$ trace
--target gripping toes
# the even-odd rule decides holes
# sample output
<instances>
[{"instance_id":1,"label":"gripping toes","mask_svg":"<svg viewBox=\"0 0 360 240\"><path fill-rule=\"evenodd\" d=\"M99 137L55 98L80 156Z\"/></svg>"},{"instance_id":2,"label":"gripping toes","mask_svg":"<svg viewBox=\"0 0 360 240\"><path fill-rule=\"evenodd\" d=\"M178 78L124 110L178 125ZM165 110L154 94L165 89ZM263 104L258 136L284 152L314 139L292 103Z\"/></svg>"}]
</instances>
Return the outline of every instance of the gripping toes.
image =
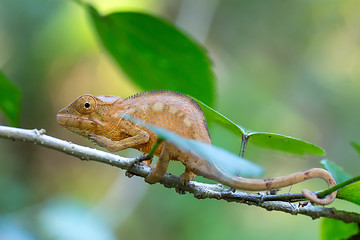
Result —
<instances>
[{"instance_id":1,"label":"gripping toes","mask_svg":"<svg viewBox=\"0 0 360 240\"><path fill-rule=\"evenodd\" d=\"M150 184L154 184L160 181L163 175L162 173L162 175L157 173L155 169L153 168L146 178L145 177L145 182L149 183Z\"/></svg>"},{"instance_id":2,"label":"gripping toes","mask_svg":"<svg viewBox=\"0 0 360 240\"><path fill-rule=\"evenodd\" d=\"M189 181L193 180L196 176L195 174L188 170L187 170L182 174L180 176L180 180L183 185L185 185L189 183Z\"/></svg>"}]
</instances>

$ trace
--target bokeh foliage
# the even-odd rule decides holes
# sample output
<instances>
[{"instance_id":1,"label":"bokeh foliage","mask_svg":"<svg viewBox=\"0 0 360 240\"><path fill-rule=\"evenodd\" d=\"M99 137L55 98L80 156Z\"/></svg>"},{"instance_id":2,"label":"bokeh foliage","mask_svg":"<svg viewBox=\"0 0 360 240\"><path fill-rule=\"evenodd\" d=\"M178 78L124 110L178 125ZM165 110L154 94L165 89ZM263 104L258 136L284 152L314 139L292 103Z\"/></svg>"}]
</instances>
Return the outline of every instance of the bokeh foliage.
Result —
<instances>
[{"instance_id":1,"label":"bokeh foliage","mask_svg":"<svg viewBox=\"0 0 360 240\"><path fill-rule=\"evenodd\" d=\"M358 157L348 144L348 140L359 138L359 74L360 50L357 42L360 29L359 16L360 4L355 0L335 1L239 1L219 1L210 22L210 28L204 44L215 64L217 99L216 109L240 125L256 131L281 133L310 141L326 149L329 157L353 175L357 175ZM85 222L90 224L88 228L101 233L107 231L109 238L127 238L140 239L150 236L155 239L230 238L236 236L252 239L313 239L319 229L319 221L309 223L309 218L267 212L262 210L208 200L199 201L188 195L180 196L157 185L149 187L133 178L116 181L118 170L93 163L83 163L58 153L21 143L14 143L1 140L0 187L5 193L0 196L1 216L0 233L9 232L30 238L36 236L52 238L58 229L53 229L55 221L64 227L63 232L74 230L89 211L100 209L100 215ZM0 67L11 81L19 87L23 95L20 126L30 128L46 128L49 134L74 141L86 143L57 126L54 117L58 110L83 93L104 94L113 94L125 97L141 89L132 84L106 55L100 46L85 12L70 1L4 0L0 2ZM93 2L103 14L117 10L135 10L157 15L175 23L193 35L188 25L177 21L179 14L190 11L182 1L98 1ZM301 159L248 146L246 157L259 163L266 169L268 177L283 175L309 167L318 166L319 158ZM221 128L214 127L214 138L217 144L238 153L239 142L232 134ZM197 14L187 15L192 27L205 26L201 13L209 11L210 6L205 0ZM337 202L336 207L357 211L356 207ZM310 189L325 188L315 182L305 186ZM182 169L175 166L171 171L181 173ZM294 186L291 191L296 192L303 188ZM70 214L58 215L68 209ZM298 226L307 226L306 231ZM119 196L116 202L114 196Z\"/></svg>"},{"instance_id":2,"label":"bokeh foliage","mask_svg":"<svg viewBox=\"0 0 360 240\"><path fill-rule=\"evenodd\" d=\"M11 83L1 71L0 72L0 109L7 118L9 120L10 124L14 126L18 126L19 121L20 109L20 100L21 96L20 92L16 86Z\"/></svg>"}]
</instances>

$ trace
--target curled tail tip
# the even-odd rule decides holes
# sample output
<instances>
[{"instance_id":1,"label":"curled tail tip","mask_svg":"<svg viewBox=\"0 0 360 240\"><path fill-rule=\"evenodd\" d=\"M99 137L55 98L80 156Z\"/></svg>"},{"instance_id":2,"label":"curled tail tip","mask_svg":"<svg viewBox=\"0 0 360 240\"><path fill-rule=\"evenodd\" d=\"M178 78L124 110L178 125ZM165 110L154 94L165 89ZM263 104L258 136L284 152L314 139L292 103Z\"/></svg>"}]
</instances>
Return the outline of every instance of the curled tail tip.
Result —
<instances>
[{"instance_id":1,"label":"curled tail tip","mask_svg":"<svg viewBox=\"0 0 360 240\"><path fill-rule=\"evenodd\" d=\"M336 192L332 192L328 197L324 198L320 198L313 192L309 190L304 189L302 192L304 196L312 202L321 205L327 205L331 203L335 200L336 196Z\"/></svg>"},{"instance_id":2,"label":"curled tail tip","mask_svg":"<svg viewBox=\"0 0 360 240\"><path fill-rule=\"evenodd\" d=\"M320 198L313 192L309 190L304 189L302 192L304 196L312 202L321 205L326 205L330 204L335 200L337 193L337 191L333 192L326 197L324 198ZM312 172L318 176L312 176L314 177L318 177L322 178L327 182L329 187L332 187L336 185L336 183L333 177L330 172L326 171L325 169L319 168L314 168ZM306 172L305 175L307 175Z\"/></svg>"}]
</instances>

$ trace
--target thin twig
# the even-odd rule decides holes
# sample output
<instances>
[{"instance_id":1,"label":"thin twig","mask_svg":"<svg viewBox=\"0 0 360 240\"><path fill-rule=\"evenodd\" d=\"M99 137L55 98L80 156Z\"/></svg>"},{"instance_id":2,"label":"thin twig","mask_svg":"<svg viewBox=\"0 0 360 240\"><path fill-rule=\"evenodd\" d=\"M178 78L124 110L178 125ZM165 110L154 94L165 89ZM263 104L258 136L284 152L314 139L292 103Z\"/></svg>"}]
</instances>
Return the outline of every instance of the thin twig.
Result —
<instances>
[{"instance_id":1,"label":"thin twig","mask_svg":"<svg viewBox=\"0 0 360 240\"><path fill-rule=\"evenodd\" d=\"M339 189L344 187L345 186L349 185L358 181L360 181L360 176L359 176L352 178L338 184L332 187L318 193L317 196L321 198L322 198L330 194L335 191L339 190Z\"/></svg>"},{"instance_id":2,"label":"thin twig","mask_svg":"<svg viewBox=\"0 0 360 240\"><path fill-rule=\"evenodd\" d=\"M343 211L339 211L334 208L317 207L310 204L306 206L301 206L297 203L290 203L294 201L303 199L303 194L264 195L256 194L251 194L239 191L233 192L218 184L208 184L192 181L187 185L181 184L179 177L169 174L165 174L159 183L168 188L175 188L180 193L188 192L193 194L196 198L201 199L209 198L220 199L230 202L244 203L264 208L272 212L272 210L286 212L295 215L300 214L309 216L314 219L321 217L331 218L347 222L355 222L360 223L360 214ZM132 158L126 158L102 151L74 144L69 142L45 135L45 130L28 130L24 129L0 126L0 137L8 139L31 142L49 148L77 157L83 160L91 160L104 163L127 170L133 174L145 178L150 171L150 167L137 164L144 157Z\"/></svg>"}]
</instances>

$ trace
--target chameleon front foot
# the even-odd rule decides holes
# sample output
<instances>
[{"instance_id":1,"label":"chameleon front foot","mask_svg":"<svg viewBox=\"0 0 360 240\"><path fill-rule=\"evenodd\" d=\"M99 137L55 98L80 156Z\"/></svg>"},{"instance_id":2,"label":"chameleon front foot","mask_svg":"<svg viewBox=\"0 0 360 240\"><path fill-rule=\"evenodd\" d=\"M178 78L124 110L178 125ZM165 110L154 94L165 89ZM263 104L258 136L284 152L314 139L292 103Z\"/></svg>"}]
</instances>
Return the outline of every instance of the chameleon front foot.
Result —
<instances>
[{"instance_id":1,"label":"chameleon front foot","mask_svg":"<svg viewBox=\"0 0 360 240\"><path fill-rule=\"evenodd\" d=\"M152 162L152 159L148 158L148 155L146 154L141 156L139 156L137 161L136 161L131 165L133 166L137 164L141 166L145 165L146 166L150 166ZM126 177L130 178L134 176L134 174L128 171L126 171L125 174Z\"/></svg>"}]
</instances>

